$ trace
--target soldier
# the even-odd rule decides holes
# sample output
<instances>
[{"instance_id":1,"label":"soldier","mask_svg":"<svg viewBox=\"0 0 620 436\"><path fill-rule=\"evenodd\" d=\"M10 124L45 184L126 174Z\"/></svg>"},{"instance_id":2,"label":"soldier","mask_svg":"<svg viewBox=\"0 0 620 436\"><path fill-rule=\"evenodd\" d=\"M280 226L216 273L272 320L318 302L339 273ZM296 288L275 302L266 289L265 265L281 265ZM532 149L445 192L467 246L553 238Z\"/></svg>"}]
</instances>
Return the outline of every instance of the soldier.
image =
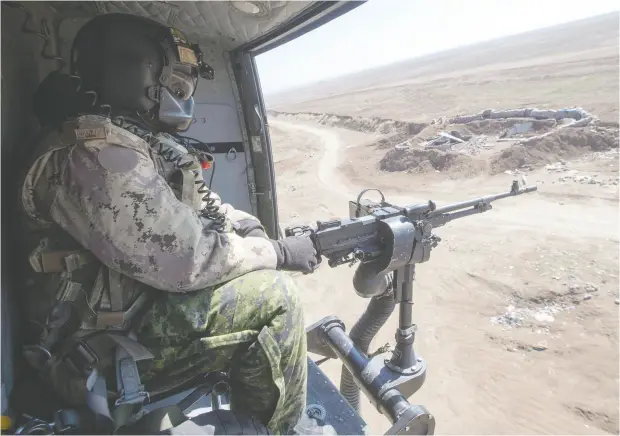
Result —
<instances>
[{"instance_id":1,"label":"soldier","mask_svg":"<svg viewBox=\"0 0 620 436\"><path fill-rule=\"evenodd\" d=\"M304 411L306 394L306 345L302 311L297 289L289 276L279 270L313 272L318 261L311 239L304 237L269 240L257 218L223 203L203 182L201 167L207 156L200 151L181 144L175 133L188 129L193 116L193 98L200 73L205 69L196 46L190 45L179 32L146 19L128 15L108 14L93 19L80 30L73 44L71 66L74 84L82 90L72 98L81 109L67 112L68 102L58 102L64 109L48 114L50 118L74 114L40 141L21 189L22 205L27 218L31 273L27 279L28 313L34 325L44 326L34 348L52 356L50 373L53 384L66 399L76 404L84 401L86 376L67 383L74 375L52 351L63 348L67 338L82 330L137 330L137 340L154 354L154 359L139 361L140 374L148 392L177 384L216 370L230 370L232 408L259 418L274 433L290 433ZM97 114L108 107L111 117Z\"/></svg>"}]
</instances>

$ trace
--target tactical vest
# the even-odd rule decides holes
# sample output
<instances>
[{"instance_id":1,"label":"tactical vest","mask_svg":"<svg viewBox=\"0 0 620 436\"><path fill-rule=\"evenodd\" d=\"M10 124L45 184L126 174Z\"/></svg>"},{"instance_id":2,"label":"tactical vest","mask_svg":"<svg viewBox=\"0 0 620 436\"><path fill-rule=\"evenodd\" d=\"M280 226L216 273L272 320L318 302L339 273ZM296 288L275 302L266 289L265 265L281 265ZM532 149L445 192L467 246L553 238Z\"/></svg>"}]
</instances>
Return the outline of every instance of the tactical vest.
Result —
<instances>
[{"instance_id":1,"label":"tactical vest","mask_svg":"<svg viewBox=\"0 0 620 436\"><path fill-rule=\"evenodd\" d=\"M26 308L31 326L38 326L38 338L31 338L25 353L27 359L34 367L45 367L68 337L83 336L98 331L125 332L135 328L145 311L154 291L142 283L108 268L46 216L46 198L51 198L58 175L53 172L65 166L71 148L80 146L89 139L106 139L110 134L122 139L114 144L122 146L123 142L147 148L159 174L165 179L179 200L191 206L199 212L204 225L222 231L231 231L231 226L219 212L219 198L209 190L203 178L202 169L212 163L212 157L206 153L184 147L170 135L161 133L154 135L133 125L117 125L105 117L88 115L65 122L60 131L51 132L39 145L22 186L22 209L25 213L27 229L23 248L28 247L30 271L25 282ZM98 358L89 355L88 346L83 344L86 360Z\"/></svg>"}]
</instances>

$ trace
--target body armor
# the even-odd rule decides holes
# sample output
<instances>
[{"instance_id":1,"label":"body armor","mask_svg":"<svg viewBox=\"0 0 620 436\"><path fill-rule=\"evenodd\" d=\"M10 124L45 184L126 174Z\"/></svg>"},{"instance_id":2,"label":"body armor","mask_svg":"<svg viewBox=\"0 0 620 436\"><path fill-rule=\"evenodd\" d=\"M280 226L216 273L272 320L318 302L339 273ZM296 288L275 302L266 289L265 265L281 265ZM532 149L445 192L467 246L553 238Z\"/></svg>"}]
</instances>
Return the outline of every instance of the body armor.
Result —
<instances>
[{"instance_id":1,"label":"body armor","mask_svg":"<svg viewBox=\"0 0 620 436\"><path fill-rule=\"evenodd\" d=\"M232 225L220 210L221 202L218 196L209 190L202 176L202 169L209 166L213 158L206 153L185 147L171 135L163 133L153 135L137 126L120 121L116 124L101 116L85 115L65 122L60 132L54 130L40 143L22 186L21 197L27 230L24 248L28 247L30 270L25 281L28 317L39 339L30 341L32 345L26 349L26 358L36 367L41 368L65 339L77 333L111 330L126 332L135 328L155 291L148 286L107 267L48 217L49 202L60 179L59 172L73 147L79 147L89 140L115 137L114 143L149 154L159 174L165 179L177 198L199 212L205 228L226 232L232 231Z\"/></svg>"}]
</instances>

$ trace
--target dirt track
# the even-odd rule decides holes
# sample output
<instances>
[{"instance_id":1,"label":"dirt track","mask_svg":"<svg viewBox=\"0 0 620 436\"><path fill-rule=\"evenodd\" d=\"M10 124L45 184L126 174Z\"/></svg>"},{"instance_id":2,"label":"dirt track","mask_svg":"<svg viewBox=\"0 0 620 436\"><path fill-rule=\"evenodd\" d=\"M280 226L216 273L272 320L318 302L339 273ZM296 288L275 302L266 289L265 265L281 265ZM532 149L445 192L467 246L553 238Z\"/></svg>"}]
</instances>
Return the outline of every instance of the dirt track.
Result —
<instances>
[{"instance_id":1,"label":"dirt track","mask_svg":"<svg viewBox=\"0 0 620 436\"><path fill-rule=\"evenodd\" d=\"M585 434L618 433L618 293L618 185L599 185L558 181L562 174L540 169L526 174L530 183L538 183L539 193L499 201L489 213L454 222L436 232L443 240L426 263L417 268L414 315L419 328L416 347L429 364L427 382L411 401L425 405L436 417L438 434ZM389 201L402 205L432 199L440 204L508 190L512 177L506 174L449 180L441 174L424 175L377 172L374 157L363 145L376 140L377 136L308 124L270 120L276 167L281 225L285 226L348 215L348 202L364 187L380 187ZM331 313L340 316L350 328L367 303L355 295L350 284L353 270L345 266L333 269L324 264L316 274L296 277L302 289L307 325ZM571 163L571 168L582 173L604 177L617 175L617 157L609 159L584 159ZM383 433L390 424L366 402L362 410L372 433ZM392 341L398 315L393 316L374 342L374 348ZM323 366L332 379L339 383L339 364L330 361Z\"/></svg>"}]
</instances>

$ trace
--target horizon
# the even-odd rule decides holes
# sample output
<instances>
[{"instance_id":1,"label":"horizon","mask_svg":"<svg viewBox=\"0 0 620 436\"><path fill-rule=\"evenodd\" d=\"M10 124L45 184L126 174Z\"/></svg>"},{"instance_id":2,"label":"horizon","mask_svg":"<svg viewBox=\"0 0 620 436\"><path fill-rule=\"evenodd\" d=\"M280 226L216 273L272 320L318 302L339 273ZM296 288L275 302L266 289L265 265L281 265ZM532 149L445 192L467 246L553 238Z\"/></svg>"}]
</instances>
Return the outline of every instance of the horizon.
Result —
<instances>
[{"instance_id":1,"label":"horizon","mask_svg":"<svg viewBox=\"0 0 620 436\"><path fill-rule=\"evenodd\" d=\"M463 2L456 0L444 0L440 2L428 0L371 0L348 13L292 41L256 57L262 90L266 96L273 96L311 85L340 78L434 54L474 45L620 11L617 2L608 0L591 0L587 11L560 7L566 3L556 0L546 0L540 4L533 0L510 1L474 0ZM449 15L444 14L446 3L453 13ZM364 24L371 20L374 28ZM373 54L370 60L364 50ZM417 13L418 8L424 9L421 15ZM540 14L532 14L531 10L537 10ZM331 65L326 71L322 65ZM415 42L422 37L424 42Z\"/></svg>"}]
</instances>

